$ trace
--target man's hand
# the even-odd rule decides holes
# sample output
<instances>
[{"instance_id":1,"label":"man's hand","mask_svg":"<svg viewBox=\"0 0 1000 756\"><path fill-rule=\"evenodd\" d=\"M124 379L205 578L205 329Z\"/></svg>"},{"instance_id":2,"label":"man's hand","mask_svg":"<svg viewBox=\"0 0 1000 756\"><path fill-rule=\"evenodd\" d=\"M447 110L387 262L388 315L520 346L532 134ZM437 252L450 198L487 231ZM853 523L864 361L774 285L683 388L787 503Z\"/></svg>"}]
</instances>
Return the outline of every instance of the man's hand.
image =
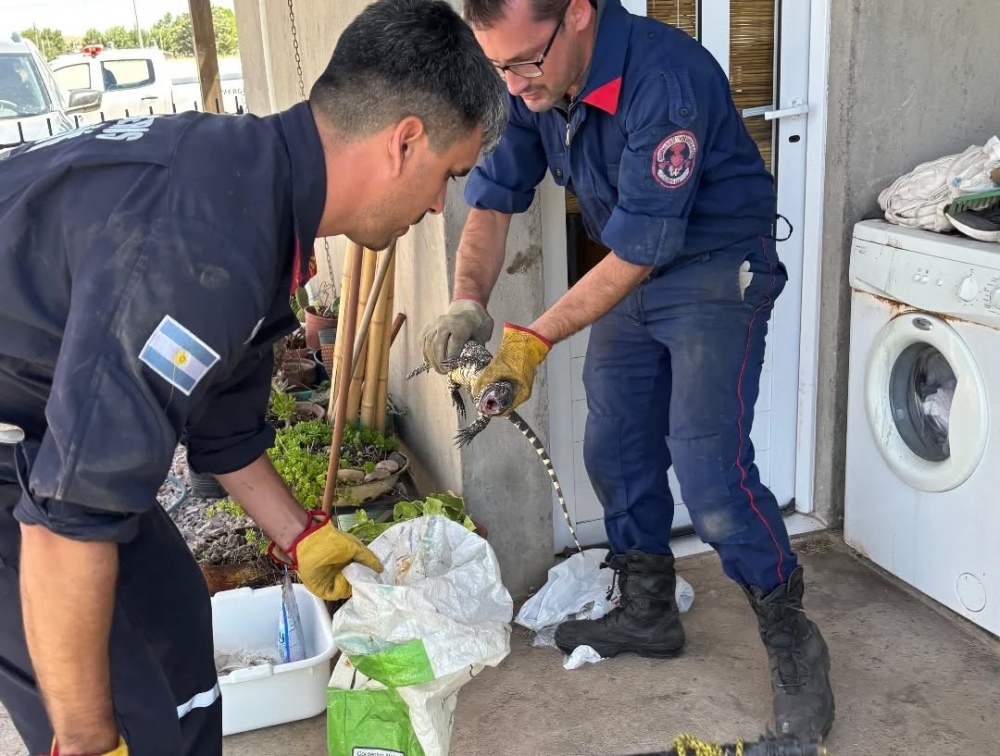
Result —
<instances>
[{"instance_id":1,"label":"man's hand","mask_svg":"<svg viewBox=\"0 0 1000 756\"><path fill-rule=\"evenodd\" d=\"M380 562L356 537L337 530L328 523L328 517L321 511L306 512L295 499L265 453L242 470L216 476L237 502L273 541L269 550L273 558L296 570L306 588L315 595L326 600L337 600L350 597L350 586L339 572L350 562L357 561L379 572L383 571Z\"/></svg>"},{"instance_id":2,"label":"man's hand","mask_svg":"<svg viewBox=\"0 0 1000 756\"><path fill-rule=\"evenodd\" d=\"M478 302L468 299L460 299L452 302L445 314L432 321L424 330L421 336L423 356L426 363L439 373L449 372L441 366L445 360L458 358L464 344L471 339L484 345L491 338L495 322Z\"/></svg>"},{"instance_id":3,"label":"man's hand","mask_svg":"<svg viewBox=\"0 0 1000 756\"><path fill-rule=\"evenodd\" d=\"M310 511L309 524L287 550L280 549L276 544L272 544L269 551L273 558L297 571L302 582L310 592L322 599L332 601L348 598L351 594L350 586L342 574L343 568L356 561L381 574L383 566L377 557L355 536L335 529L329 522L329 518L323 511Z\"/></svg>"},{"instance_id":4,"label":"man's hand","mask_svg":"<svg viewBox=\"0 0 1000 756\"><path fill-rule=\"evenodd\" d=\"M20 586L27 643L41 694L54 730L58 752L63 756L110 753L119 756L126 752L114 749L121 741L114 718L110 681L109 640L118 570L118 546L110 542L82 542L63 537L39 525L21 525L22 541Z\"/></svg>"},{"instance_id":5,"label":"man's hand","mask_svg":"<svg viewBox=\"0 0 1000 756\"><path fill-rule=\"evenodd\" d=\"M501 414L507 415L530 398L535 373L548 354L552 345L548 340L531 330L505 322L502 340L492 361L482 372L472 388L472 393L478 397L488 384L499 381L509 381L514 385L515 395L512 404Z\"/></svg>"}]
</instances>

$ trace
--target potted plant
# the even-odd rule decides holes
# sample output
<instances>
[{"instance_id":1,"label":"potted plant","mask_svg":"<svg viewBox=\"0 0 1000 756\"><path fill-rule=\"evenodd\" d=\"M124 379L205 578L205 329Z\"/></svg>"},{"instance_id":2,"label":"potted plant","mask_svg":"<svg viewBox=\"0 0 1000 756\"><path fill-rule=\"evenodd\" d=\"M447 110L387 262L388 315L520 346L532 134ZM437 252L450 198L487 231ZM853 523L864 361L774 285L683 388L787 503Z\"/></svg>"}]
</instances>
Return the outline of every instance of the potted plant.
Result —
<instances>
[{"instance_id":1,"label":"potted plant","mask_svg":"<svg viewBox=\"0 0 1000 756\"><path fill-rule=\"evenodd\" d=\"M204 514L213 537L202 539L192 547L212 592L246 585L267 584L280 578L280 569L266 554L268 539L246 515L234 500L227 498L206 508ZM333 428L321 418L300 416L299 403L289 394L273 390L267 417L276 430L275 444L267 451L273 465L303 509L316 509L322 506L326 485ZM398 451L398 440L368 429L345 428L334 501L334 514L339 527L346 529L356 522L370 519L362 506L392 492L399 478L409 467L407 458Z\"/></svg>"},{"instance_id":2,"label":"potted plant","mask_svg":"<svg viewBox=\"0 0 1000 756\"><path fill-rule=\"evenodd\" d=\"M317 297L302 309L304 319L306 343L309 348L315 350L320 350L324 341L330 341L330 331L335 332L338 320L338 314L340 303L340 297L335 295L330 284L324 282ZM320 332L326 332L321 341Z\"/></svg>"}]
</instances>

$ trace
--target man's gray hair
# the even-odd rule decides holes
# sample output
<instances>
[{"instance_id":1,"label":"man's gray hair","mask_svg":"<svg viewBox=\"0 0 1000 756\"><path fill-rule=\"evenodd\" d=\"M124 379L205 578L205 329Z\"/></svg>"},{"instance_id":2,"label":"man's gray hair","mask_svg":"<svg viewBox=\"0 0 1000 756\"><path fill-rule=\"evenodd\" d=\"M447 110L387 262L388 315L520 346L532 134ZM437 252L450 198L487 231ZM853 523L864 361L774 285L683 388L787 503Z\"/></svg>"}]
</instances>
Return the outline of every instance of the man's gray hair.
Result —
<instances>
[{"instance_id":1,"label":"man's gray hair","mask_svg":"<svg viewBox=\"0 0 1000 756\"><path fill-rule=\"evenodd\" d=\"M411 115L420 118L436 151L442 152L479 126L484 130L484 153L494 150L506 126L508 116L505 84L483 52L471 29L446 0L377 0L366 7L342 32L327 68L310 91L311 106L341 134L348 138L370 135Z\"/></svg>"}]
</instances>

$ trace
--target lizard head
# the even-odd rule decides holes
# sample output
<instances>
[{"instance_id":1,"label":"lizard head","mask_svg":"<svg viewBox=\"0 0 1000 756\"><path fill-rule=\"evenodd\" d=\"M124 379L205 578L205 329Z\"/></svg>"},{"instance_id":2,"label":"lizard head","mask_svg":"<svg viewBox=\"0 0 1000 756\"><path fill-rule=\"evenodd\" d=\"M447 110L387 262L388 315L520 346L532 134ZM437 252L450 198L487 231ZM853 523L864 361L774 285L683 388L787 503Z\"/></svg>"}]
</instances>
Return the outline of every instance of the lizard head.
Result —
<instances>
[{"instance_id":1,"label":"lizard head","mask_svg":"<svg viewBox=\"0 0 1000 756\"><path fill-rule=\"evenodd\" d=\"M493 416L501 414L510 408L515 396L514 386L512 382L504 380L495 382L487 385L479 397L477 403L477 407L480 414L486 416Z\"/></svg>"}]
</instances>

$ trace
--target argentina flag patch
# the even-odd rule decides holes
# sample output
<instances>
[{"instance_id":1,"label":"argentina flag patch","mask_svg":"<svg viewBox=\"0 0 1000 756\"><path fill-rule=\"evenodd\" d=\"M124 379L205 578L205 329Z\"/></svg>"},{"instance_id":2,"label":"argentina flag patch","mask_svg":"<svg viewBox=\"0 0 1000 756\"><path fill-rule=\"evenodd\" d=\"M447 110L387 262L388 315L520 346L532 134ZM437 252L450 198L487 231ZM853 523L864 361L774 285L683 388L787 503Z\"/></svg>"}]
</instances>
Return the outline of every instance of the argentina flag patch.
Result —
<instances>
[{"instance_id":1,"label":"argentina flag patch","mask_svg":"<svg viewBox=\"0 0 1000 756\"><path fill-rule=\"evenodd\" d=\"M138 358L185 395L190 395L202 378L219 361L220 356L204 342L170 316L166 315L147 340Z\"/></svg>"}]
</instances>

